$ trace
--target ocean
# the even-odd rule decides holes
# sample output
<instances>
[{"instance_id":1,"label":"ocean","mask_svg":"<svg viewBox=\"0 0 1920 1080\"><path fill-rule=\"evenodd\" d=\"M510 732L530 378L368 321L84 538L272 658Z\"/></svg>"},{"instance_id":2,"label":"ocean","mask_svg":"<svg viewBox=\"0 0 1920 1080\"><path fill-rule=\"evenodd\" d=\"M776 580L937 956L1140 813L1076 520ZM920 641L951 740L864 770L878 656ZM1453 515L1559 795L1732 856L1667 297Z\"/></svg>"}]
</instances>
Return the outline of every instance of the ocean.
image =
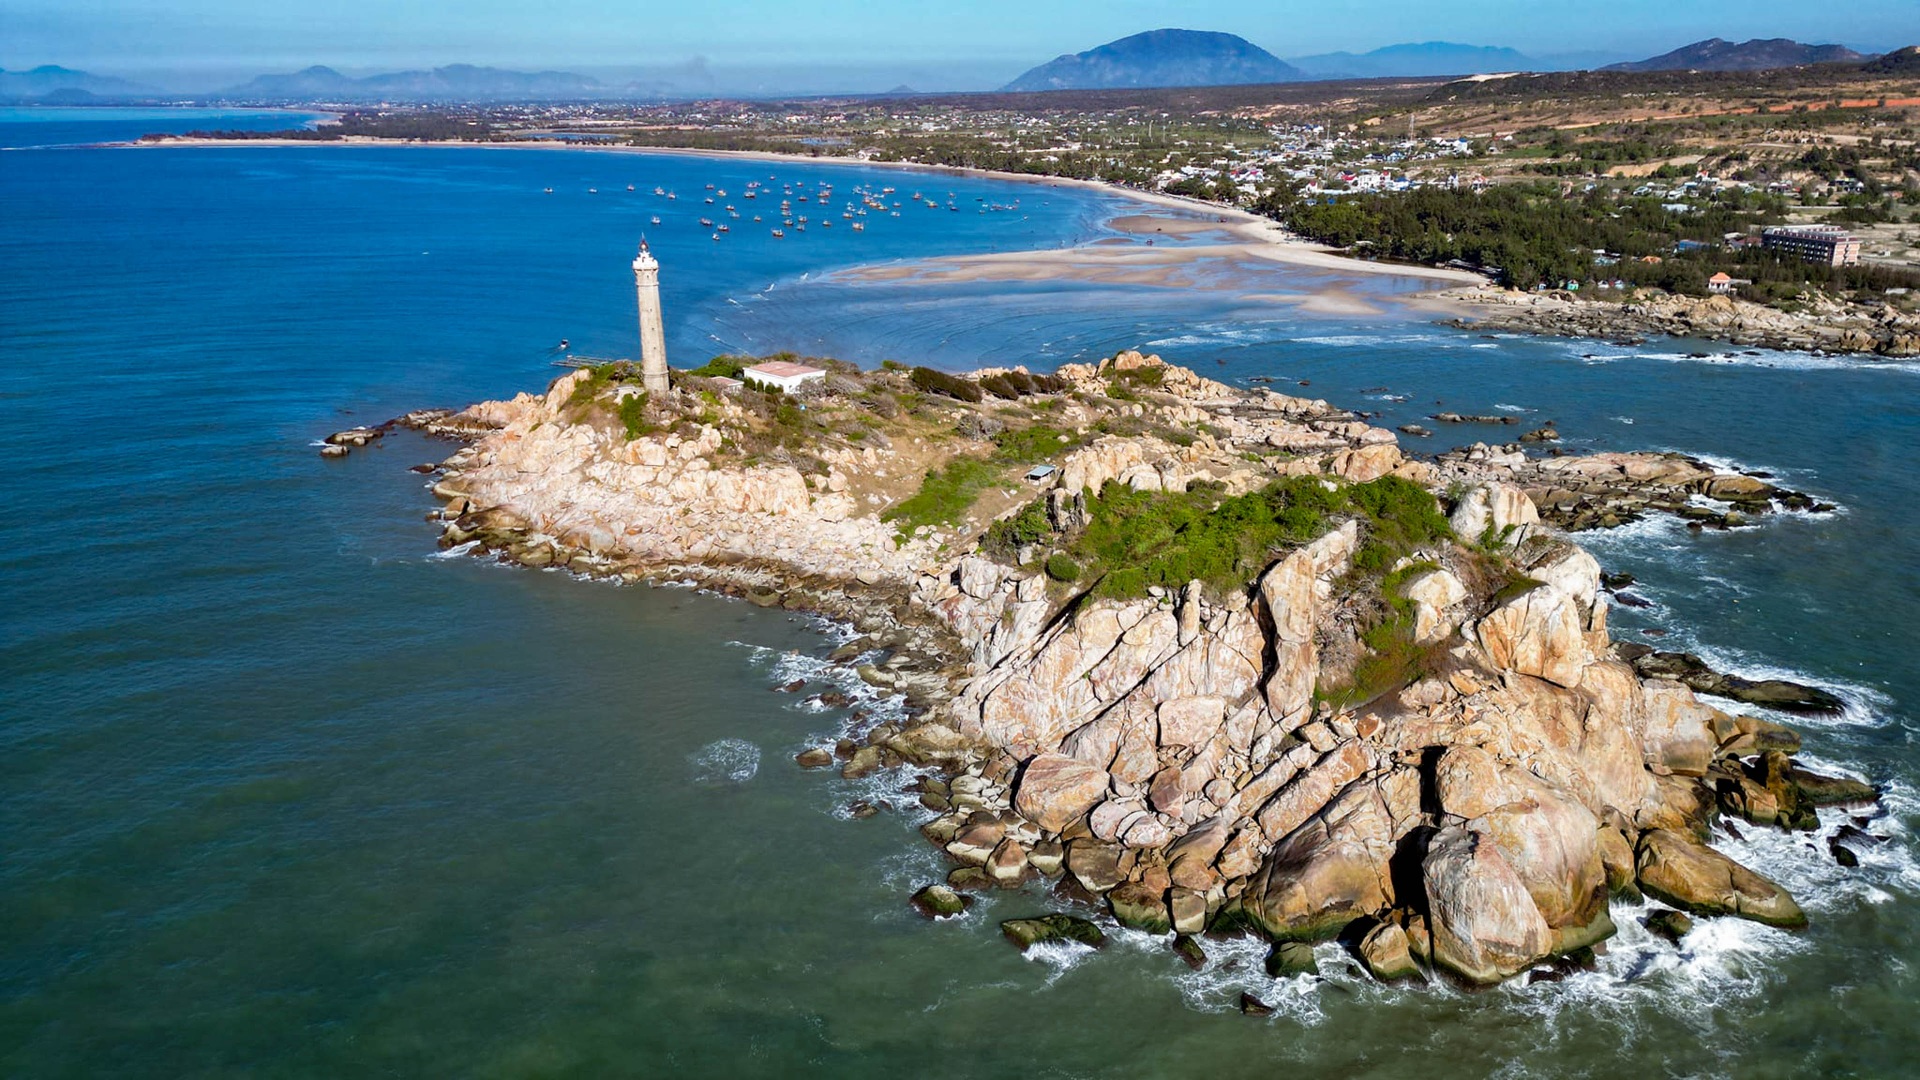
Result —
<instances>
[{"instance_id":1,"label":"ocean","mask_svg":"<svg viewBox=\"0 0 1920 1080\"><path fill-rule=\"evenodd\" d=\"M1293 268L1204 267L1199 284L853 282L841 271L949 256L1122 241L1105 223L1136 204L1087 189L849 166L559 150L363 147L116 149L84 145L171 129L288 126L287 114L0 109L0 451L11 464L0 565L0 1073L10 1076L127 1075L1244 1075L1286 1068L1349 1077L1911 1075L1920 943L1920 866L1915 857L1920 614L1920 366L1656 342L1640 348L1451 331L1397 302L1417 281ZM1480 993L1373 986L1328 945L1319 981L1272 982L1253 944L1210 943L1207 968L1192 972L1158 940L1123 930L1106 950L1014 951L996 924L1050 907L1041 892L996 893L950 924L921 921L905 897L945 872L896 776L850 781L797 769L791 755L838 732L844 713L768 689L795 676L838 683L872 709L894 707L823 661L841 630L680 587L619 587L440 555L423 478L406 470L452 450L403 432L336 462L311 445L330 430L544 386L564 337L576 355L633 355L630 255L643 233L660 258L674 363L738 349L937 364L1058 363L1140 346L1227 382L1257 377L1403 424L1442 409L1553 421L1573 449L1673 449L1767 471L1842 508L1719 534L1654 521L1581 538L1609 569L1634 573L1652 608L1614 610L1615 635L1694 650L1745 675L1783 674L1837 690L1852 703L1843 718L1799 722L1811 760L1889 785L1879 847L1845 871L1813 840L1753 830L1725 847L1793 888L1814 920L1801 934L1715 920L1672 949L1615 909L1623 930L1595 973ZM749 181L809 194L893 187L902 213L813 227L772 238L777 198L742 199ZM1366 300L1376 313L1322 316L1260 298L1330 286ZM1488 434L1433 423L1432 451ZM1242 989L1277 1006L1269 1019L1237 1012ZM900 807L864 821L847 812L861 798Z\"/></svg>"}]
</instances>

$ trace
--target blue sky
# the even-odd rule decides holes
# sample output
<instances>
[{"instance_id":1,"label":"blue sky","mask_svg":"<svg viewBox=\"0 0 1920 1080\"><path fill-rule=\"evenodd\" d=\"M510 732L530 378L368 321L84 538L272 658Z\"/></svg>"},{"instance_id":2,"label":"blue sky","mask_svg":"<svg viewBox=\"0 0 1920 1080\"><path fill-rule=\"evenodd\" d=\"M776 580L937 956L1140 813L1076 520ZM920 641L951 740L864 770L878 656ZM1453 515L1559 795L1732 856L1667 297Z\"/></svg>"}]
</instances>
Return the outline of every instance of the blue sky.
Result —
<instances>
[{"instance_id":1,"label":"blue sky","mask_svg":"<svg viewBox=\"0 0 1920 1080\"><path fill-rule=\"evenodd\" d=\"M1283 57L1430 40L1511 46L1533 55L1603 52L1642 57L1706 37L1783 37L1877 48L1920 42L1920 1L1853 0L1840 4L1756 0L1735 4L1640 0L1577 4L1508 0L1371 0L1365 3L1233 0L949 0L945 3L862 0L589 0L546 4L490 0L330 0L289 4L266 0L0 0L0 68L56 63L110 73L247 73L325 63L346 70L384 70L458 62L610 72L703 63L716 72L924 71L929 78L991 86L1036 63L1138 31L1167 25L1235 32Z\"/></svg>"}]
</instances>

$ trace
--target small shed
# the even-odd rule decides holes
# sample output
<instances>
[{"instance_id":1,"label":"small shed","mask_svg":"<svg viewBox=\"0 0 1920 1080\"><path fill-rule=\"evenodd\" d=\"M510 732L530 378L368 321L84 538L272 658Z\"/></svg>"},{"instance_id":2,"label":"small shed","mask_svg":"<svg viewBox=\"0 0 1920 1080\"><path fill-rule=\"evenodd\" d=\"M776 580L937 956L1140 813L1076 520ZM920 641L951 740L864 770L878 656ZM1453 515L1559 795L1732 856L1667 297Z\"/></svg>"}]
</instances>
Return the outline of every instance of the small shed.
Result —
<instances>
[{"instance_id":1,"label":"small shed","mask_svg":"<svg viewBox=\"0 0 1920 1080\"><path fill-rule=\"evenodd\" d=\"M1043 481L1053 476L1057 471L1057 467L1052 464L1043 464L1035 466L1025 474L1025 479L1031 481Z\"/></svg>"},{"instance_id":2,"label":"small shed","mask_svg":"<svg viewBox=\"0 0 1920 1080\"><path fill-rule=\"evenodd\" d=\"M746 368L741 375L745 382L792 393L808 382L823 380L827 372L823 369L786 361L772 361Z\"/></svg>"}]
</instances>

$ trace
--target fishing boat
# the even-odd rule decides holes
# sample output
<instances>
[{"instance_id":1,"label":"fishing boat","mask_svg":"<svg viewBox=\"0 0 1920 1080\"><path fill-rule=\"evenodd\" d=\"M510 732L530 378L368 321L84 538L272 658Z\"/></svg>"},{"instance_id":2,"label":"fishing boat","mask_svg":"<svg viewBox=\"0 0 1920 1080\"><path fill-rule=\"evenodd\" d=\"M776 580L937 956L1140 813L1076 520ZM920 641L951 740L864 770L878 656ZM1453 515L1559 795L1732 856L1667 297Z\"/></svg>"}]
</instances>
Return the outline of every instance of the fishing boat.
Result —
<instances>
[{"instance_id":1,"label":"fishing boat","mask_svg":"<svg viewBox=\"0 0 1920 1080\"><path fill-rule=\"evenodd\" d=\"M762 216L757 214L753 217L752 221L759 224L762 220Z\"/></svg>"},{"instance_id":2,"label":"fishing boat","mask_svg":"<svg viewBox=\"0 0 1920 1080\"><path fill-rule=\"evenodd\" d=\"M851 229L857 232L864 231L865 227L864 223L856 221L851 224Z\"/></svg>"},{"instance_id":3,"label":"fishing boat","mask_svg":"<svg viewBox=\"0 0 1920 1080\"><path fill-rule=\"evenodd\" d=\"M717 242L722 238L719 232L715 232L712 236L711 239Z\"/></svg>"},{"instance_id":4,"label":"fishing boat","mask_svg":"<svg viewBox=\"0 0 1920 1080\"><path fill-rule=\"evenodd\" d=\"M652 193L657 196L666 195L666 190L661 186L656 186Z\"/></svg>"},{"instance_id":5,"label":"fishing boat","mask_svg":"<svg viewBox=\"0 0 1920 1080\"><path fill-rule=\"evenodd\" d=\"M666 197L670 200L677 200L677 195L672 192L668 192Z\"/></svg>"},{"instance_id":6,"label":"fishing boat","mask_svg":"<svg viewBox=\"0 0 1920 1080\"><path fill-rule=\"evenodd\" d=\"M651 224L657 226L661 224L662 220L658 215L651 216Z\"/></svg>"},{"instance_id":7,"label":"fishing boat","mask_svg":"<svg viewBox=\"0 0 1920 1080\"><path fill-rule=\"evenodd\" d=\"M730 232L730 226L725 224L720 224L717 229L718 233L726 233Z\"/></svg>"},{"instance_id":8,"label":"fishing boat","mask_svg":"<svg viewBox=\"0 0 1920 1080\"><path fill-rule=\"evenodd\" d=\"M699 224L703 227L711 228L715 224L711 219L703 217L699 219Z\"/></svg>"},{"instance_id":9,"label":"fishing boat","mask_svg":"<svg viewBox=\"0 0 1920 1080\"><path fill-rule=\"evenodd\" d=\"M784 238L785 232L781 229L777 228L772 230L771 235L775 238Z\"/></svg>"},{"instance_id":10,"label":"fishing boat","mask_svg":"<svg viewBox=\"0 0 1920 1080\"><path fill-rule=\"evenodd\" d=\"M589 194L597 194L597 187L591 187L587 190Z\"/></svg>"},{"instance_id":11,"label":"fishing boat","mask_svg":"<svg viewBox=\"0 0 1920 1080\"><path fill-rule=\"evenodd\" d=\"M545 193L549 194L553 193L553 188L549 187L543 189Z\"/></svg>"},{"instance_id":12,"label":"fishing boat","mask_svg":"<svg viewBox=\"0 0 1920 1080\"><path fill-rule=\"evenodd\" d=\"M627 192L633 192L636 190L635 185L629 183L626 187Z\"/></svg>"}]
</instances>

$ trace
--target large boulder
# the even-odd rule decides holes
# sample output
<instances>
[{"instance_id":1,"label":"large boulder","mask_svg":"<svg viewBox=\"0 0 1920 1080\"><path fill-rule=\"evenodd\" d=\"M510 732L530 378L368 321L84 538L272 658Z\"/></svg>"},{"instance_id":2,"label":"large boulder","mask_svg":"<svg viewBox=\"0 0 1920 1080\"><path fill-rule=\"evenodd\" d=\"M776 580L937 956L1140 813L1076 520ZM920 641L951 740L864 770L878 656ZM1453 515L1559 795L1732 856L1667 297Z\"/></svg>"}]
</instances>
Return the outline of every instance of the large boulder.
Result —
<instances>
[{"instance_id":1,"label":"large boulder","mask_svg":"<svg viewBox=\"0 0 1920 1080\"><path fill-rule=\"evenodd\" d=\"M1427 896L1434 962L1474 985L1492 985L1521 972L1552 952L1555 937L1523 880L1506 859L1483 824L1449 825L1432 836L1420 871Z\"/></svg>"},{"instance_id":2,"label":"large boulder","mask_svg":"<svg viewBox=\"0 0 1920 1080\"><path fill-rule=\"evenodd\" d=\"M1504 862L1521 882L1548 926L1556 929L1588 926L1605 910L1609 890L1599 845L1599 821L1593 813L1565 793L1521 768L1502 765L1478 747L1454 747L1446 751L1435 769L1435 788L1445 812L1472 820L1473 829L1497 847Z\"/></svg>"},{"instance_id":3,"label":"large boulder","mask_svg":"<svg viewBox=\"0 0 1920 1080\"><path fill-rule=\"evenodd\" d=\"M1493 669L1515 671L1544 679L1564 687L1578 686L1583 668L1592 660L1585 634L1587 619L1576 598L1554 585L1543 583L1495 608L1475 625L1475 634Z\"/></svg>"},{"instance_id":4,"label":"large boulder","mask_svg":"<svg viewBox=\"0 0 1920 1080\"><path fill-rule=\"evenodd\" d=\"M1805 927L1808 918L1789 894L1777 884L1686 835L1667 829L1651 829L1641 836L1637 854L1640 886L1648 895L1696 915L1734 915L1770 925L1791 928Z\"/></svg>"},{"instance_id":5,"label":"large boulder","mask_svg":"<svg viewBox=\"0 0 1920 1080\"><path fill-rule=\"evenodd\" d=\"M1333 936L1356 919L1379 912L1392 904L1389 862L1394 852L1393 820L1383 798L1371 782L1357 782L1277 844L1241 898L1242 910L1273 941L1313 941Z\"/></svg>"},{"instance_id":6,"label":"large boulder","mask_svg":"<svg viewBox=\"0 0 1920 1080\"><path fill-rule=\"evenodd\" d=\"M1492 482L1468 488L1456 503L1449 518L1454 535L1469 544L1480 543L1483 538L1497 546L1506 547L1514 545L1527 536L1540 521L1537 509L1525 492L1511 484Z\"/></svg>"},{"instance_id":7,"label":"large boulder","mask_svg":"<svg viewBox=\"0 0 1920 1080\"><path fill-rule=\"evenodd\" d=\"M1034 822L1047 832L1057 834L1084 816L1107 797L1111 782L1108 772L1061 754L1041 754L1029 761L1022 774L1014 799L1014 807L1021 815Z\"/></svg>"},{"instance_id":8,"label":"large boulder","mask_svg":"<svg viewBox=\"0 0 1920 1080\"><path fill-rule=\"evenodd\" d=\"M1264 688L1270 713L1289 728L1305 718L1311 703L1318 663L1315 639L1316 615L1315 579L1311 557L1303 550L1296 550L1271 568L1260 580L1260 593L1273 625L1274 666Z\"/></svg>"}]
</instances>

